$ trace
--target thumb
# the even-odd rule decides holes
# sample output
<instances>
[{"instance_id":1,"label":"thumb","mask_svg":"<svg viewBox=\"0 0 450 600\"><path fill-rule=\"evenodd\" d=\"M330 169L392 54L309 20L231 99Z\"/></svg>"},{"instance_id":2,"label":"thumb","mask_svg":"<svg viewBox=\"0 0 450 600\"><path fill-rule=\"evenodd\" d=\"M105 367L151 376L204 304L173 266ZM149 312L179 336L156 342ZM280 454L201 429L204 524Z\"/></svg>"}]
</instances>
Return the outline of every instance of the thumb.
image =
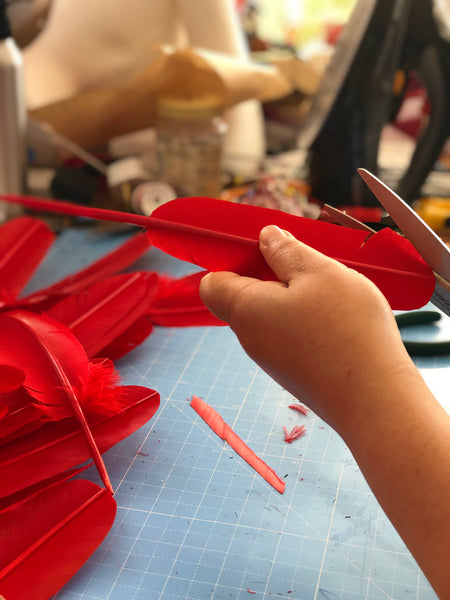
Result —
<instances>
[{"instance_id":1,"label":"thumb","mask_svg":"<svg viewBox=\"0 0 450 600\"><path fill-rule=\"evenodd\" d=\"M316 262L322 260L328 260L322 254L299 241L290 233L274 225L270 225L263 228L260 233L259 241L261 253L268 264L281 282L288 283L300 273L304 272L312 262Z\"/></svg>"}]
</instances>

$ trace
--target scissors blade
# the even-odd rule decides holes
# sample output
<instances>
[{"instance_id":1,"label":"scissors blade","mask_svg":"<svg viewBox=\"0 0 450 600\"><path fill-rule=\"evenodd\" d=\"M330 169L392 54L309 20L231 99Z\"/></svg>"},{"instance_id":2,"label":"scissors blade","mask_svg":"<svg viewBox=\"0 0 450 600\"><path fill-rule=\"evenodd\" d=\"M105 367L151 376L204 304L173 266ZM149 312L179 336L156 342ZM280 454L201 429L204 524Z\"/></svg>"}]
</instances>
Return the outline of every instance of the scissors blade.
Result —
<instances>
[{"instance_id":1,"label":"scissors blade","mask_svg":"<svg viewBox=\"0 0 450 600\"><path fill-rule=\"evenodd\" d=\"M436 280L436 287L431 301L448 315L450 316L450 250L428 225L419 217L415 211L394 192L375 176L365 169L358 169L358 173L375 196L399 227L403 233L416 249L434 272Z\"/></svg>"}]
</instances>

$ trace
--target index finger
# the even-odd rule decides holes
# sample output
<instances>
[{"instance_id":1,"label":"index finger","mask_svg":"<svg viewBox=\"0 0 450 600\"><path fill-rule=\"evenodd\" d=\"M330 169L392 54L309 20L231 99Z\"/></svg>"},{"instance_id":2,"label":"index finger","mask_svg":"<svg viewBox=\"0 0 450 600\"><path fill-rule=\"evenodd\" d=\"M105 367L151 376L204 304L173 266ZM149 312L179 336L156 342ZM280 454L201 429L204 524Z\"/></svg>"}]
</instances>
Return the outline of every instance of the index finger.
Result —
<instances>
[{"instance_id":1,"label":"index finger","mask_svg":"<svg viewBox=\"0 0 450 600\"><path fill-rule=\"evenodd\" d=\"M261 283L260 280L249 277L240 276L235 273L223 271L206 274L202 279L200 283L200 297L209 310L218 318L229 323L231 318L232 308L238 296L250 287Z\"/></svg>"}]
</instances>

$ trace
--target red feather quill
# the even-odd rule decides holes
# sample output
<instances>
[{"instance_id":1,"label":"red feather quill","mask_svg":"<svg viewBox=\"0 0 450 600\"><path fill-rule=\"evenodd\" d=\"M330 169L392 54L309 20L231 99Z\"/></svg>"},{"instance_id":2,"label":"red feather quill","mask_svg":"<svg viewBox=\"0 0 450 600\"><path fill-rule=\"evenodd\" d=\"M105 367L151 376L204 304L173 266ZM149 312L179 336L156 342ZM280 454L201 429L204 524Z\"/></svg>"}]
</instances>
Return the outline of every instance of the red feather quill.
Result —
<instances>
[{"instance_id":1,"label":"red feather quill","mask_svg":"<svg viewBox=\"0 0 450 600\"><path fill-rule=\"evenodd\" d=\"M56 422L49 422L30 433L0 446L0 497L9 496L24 488L57 475L82 463L90 458L90 450L84 442L83 435L73 417ZM89 421L90 428L101 453L105 452L114 445L131 434L150 420L159 408L160 396L156 391L138 386L122 386L122 410L114 415L98 415Z\"/></svg>"},{"instance_id":2,"label":"red feather quill","mask_svg":"<svg viewBox=\"0 0 450 600\"><path fill-rule=\"evenodd\" d=\"M0 228L0 298L9 302L15 299L35 270L51 245L55 236L43 222L31 217L20 217L3 224Z\"/></svg>"},{"instance_id":3,"label":"red feather quill","mask_svg":"<svg viewBox=\"0 0 450 600\"><path fill-rule=\"evenodd\" d=\"M116 504L112 496L92 482L83 480L75 480L62 482L32 496L13 510L0 514L0 592L5 598L16 600L46 600L59 590L80 568L103 540L113 524L116 512Z\"/></svg>"},{"instance_id":4,"label":"red feather quill","mask_svg":"<svg viewBox=\"0 0 450 600\"><path fill-rule=\"evenodd\" d=\"M25 377L24 387L48 420L59 419L74 414L79 423L96 465L108 490L112 493L112 489L106 469L82 409L82 403L94 399L96 404L90 403L89 411L110 412L116 410L119 403L114 407L102 402L101 394L88 394L92 372L92 367L81 344L66 327L46 317L23 311L16 310L0 314L0 363L6 364L11 363L24 371Z\"/></svg>"},{"instance_id":5,"label":"red feather quill","mask_svg":"<svg viewBox=\"0 0 450 600\"><path fill-rule=\"evenodd\" d=\"M23 196L4 195L1 199L22 204L36 210L43 210L99 219L131 223L148 228L148 234L153 244L168 253L212 271L228 270L262 279L271 279L275 278L258 249L258 234L265 225L274 224L289 231L300 240L330 257L362 273L375 282L387 298L393 309L411 309L420 307L428 301L435 288L434 274L409 241L388 229L370 236L366 244L367 232L287 214L280 211L207 198L180 198L161 205L149 217L93 208Z\"/></svg>"}]
</instances>

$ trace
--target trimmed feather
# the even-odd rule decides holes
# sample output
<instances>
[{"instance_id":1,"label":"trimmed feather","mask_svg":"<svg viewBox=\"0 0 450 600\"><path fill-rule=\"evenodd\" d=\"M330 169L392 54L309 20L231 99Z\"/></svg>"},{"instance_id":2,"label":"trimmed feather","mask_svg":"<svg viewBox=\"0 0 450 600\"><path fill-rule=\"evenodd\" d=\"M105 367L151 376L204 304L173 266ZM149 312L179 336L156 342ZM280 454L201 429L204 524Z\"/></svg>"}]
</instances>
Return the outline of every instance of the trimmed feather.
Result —
<instances>
[{"instance_id":1,"label":"trimmed feather","mask_svg":"<svg viewBox=\"0 0 450 600\"><path fill-rule=\"evenodd\" d=\"M193 396L190 405L206 423L220 438L224 440L260 475L281 494L285 492L285 482L260 458L247 445L231 428L213 408L197 396Z\"/></svg>"}]
</instances>

